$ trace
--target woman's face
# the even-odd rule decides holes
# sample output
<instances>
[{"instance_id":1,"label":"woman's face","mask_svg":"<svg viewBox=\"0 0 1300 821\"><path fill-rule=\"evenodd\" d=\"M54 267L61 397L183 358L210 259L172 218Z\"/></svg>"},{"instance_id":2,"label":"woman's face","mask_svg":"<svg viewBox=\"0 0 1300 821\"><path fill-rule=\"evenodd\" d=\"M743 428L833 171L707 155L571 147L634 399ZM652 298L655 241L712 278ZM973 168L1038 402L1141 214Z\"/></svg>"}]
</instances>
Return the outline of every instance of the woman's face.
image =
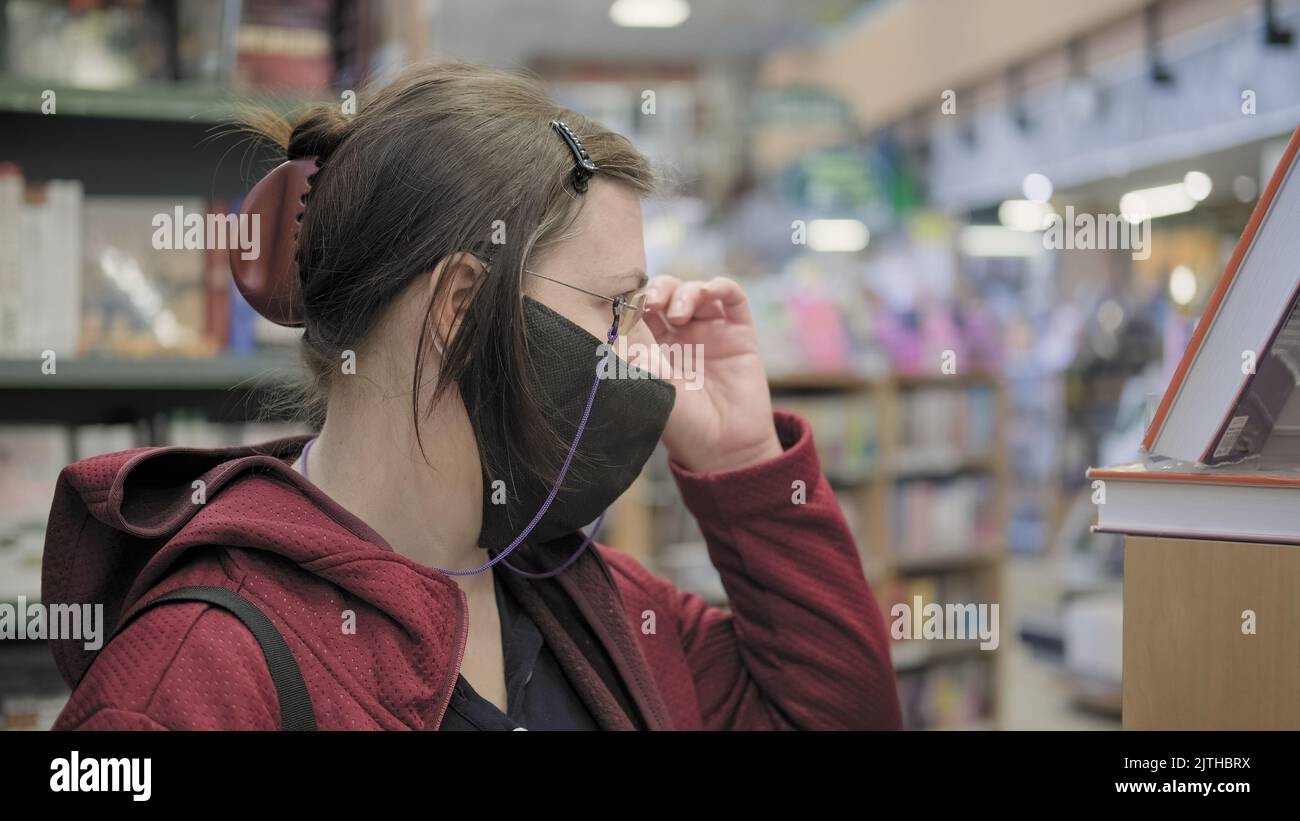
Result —
<instances>
[{"instance_id":1,"label":"woman's face","mask_svg":"<svg viewBox=\"0 0 1300 821\"><path fill-rule=\"evenodd\" d=\"M549 278L607 297L627 296L646 285L645 256L640 198L629 187L596 177L591 180L578 218L569 233L529 264L529 269ZM612 307L609 302L548 280L525 274L524 292L586 330L603 343L612 321ZM652 344L653 338L644 321L640 321L625 338L628 343Z\"/></svg>"}]
</instances>

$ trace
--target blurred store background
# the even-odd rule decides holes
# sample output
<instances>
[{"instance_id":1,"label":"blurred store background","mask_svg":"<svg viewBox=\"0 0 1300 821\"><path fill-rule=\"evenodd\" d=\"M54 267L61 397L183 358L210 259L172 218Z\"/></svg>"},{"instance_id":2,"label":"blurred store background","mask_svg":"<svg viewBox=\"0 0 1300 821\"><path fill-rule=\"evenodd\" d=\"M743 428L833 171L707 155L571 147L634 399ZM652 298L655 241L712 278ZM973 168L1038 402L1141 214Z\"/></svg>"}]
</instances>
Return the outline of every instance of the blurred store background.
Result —
<instances>
[{"instance_id":1,"label":"blurred store background","mask_svg":"<svg viewBox=\"0 0 1300 821\"><path fill-rule=\"evenodd\" d=\"M1094 535L1086 467L1134 459L1151 397L1161 391L1289 133L1300 121L1300 3L1293 0L812 0L760 3L743 0L435 0L395 3L354 0L132 2L0 0L0 601L38 600L44 523L58 470L72 459L145 444L207 445L263 440L298 428L261 412L259 397L295 372L294 334L257 319L232 287L223 252L154 249L152 215L230 211L268 160L222 129L242 99L291 110L306 101L337 100L411 62L454 58L529 69L546 79L558 100L624 133L673 175L674 194L646 206L650 273L741 278L753 301L777 403L808 415L886 614L897 601L998 603L1001 641L991 652L974 641L895 641L895 662L910 728L1118 728L1122 557L1118 540ZM662 453L617 507L605 538L685 587L726 603L695 526L677 498ZM42 643L0 641L0 728L48 727L67 696ZM1146 249L1046 248L1042 229L1047 215L1123 214L1135 200L1153 215ZM53 351L58 375L41 370Z\"/></svg>"}]
</instances>

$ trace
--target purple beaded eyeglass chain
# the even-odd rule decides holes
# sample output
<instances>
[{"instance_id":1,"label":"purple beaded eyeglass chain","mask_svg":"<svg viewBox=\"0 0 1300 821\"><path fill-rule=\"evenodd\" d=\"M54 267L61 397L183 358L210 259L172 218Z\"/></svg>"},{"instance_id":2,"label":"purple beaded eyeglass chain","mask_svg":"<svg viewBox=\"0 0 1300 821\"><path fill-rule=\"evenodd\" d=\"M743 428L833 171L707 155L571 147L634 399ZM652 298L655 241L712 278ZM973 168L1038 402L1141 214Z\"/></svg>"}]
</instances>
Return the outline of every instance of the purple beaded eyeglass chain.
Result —
<instances>
[{"instance_id":1,"label":"purple beaded eyeglass chain","mask_svg":"<svg viewBox=\"0 0 1300 821\"><path fill-rule=\"evenodd\" d=\"M596 520L583 543L573 555L555 569L541 573L533 573L519 569L504 560L522 543L542 519L555 499L571 464L588 421L605 367L611 354L613 343L617 340L621 305L621 298L615 298L613 309L613 323L607 336L606 353L597 366L596 376L574 438L554 484L543 504L531 521L512 543L482 566L473 570L461 571L432 568L449 575L465 576L478 574L489 569L498 562L503 562L510 570L529 578L548 578L564 571L589 547L604 521L607 511L603 511ZM316 440L313 438L306 443L301 454L303 477L309 481L308 464L309 450Z\"/></svg>"}]
</instances>

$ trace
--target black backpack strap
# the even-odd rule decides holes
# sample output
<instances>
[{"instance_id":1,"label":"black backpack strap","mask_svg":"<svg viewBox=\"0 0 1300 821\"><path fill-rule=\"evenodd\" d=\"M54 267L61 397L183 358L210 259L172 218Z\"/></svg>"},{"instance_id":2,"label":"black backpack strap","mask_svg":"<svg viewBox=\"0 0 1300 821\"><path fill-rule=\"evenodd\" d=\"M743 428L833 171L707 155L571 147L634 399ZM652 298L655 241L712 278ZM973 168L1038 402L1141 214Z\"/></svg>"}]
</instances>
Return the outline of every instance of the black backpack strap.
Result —
<instances>
[{"instance_id":1,"label":"black backpack strap","mask_svg":"<svg viewBox=\"0 0 1300 821\"><path fill-rule=\"evenodd\" d=\"M281 720L281 730L317 730L312 702L301 673L285 640L269 618L256 606L242 596L226 588L213 586L187 586L170 591L155 598L139 609L135 615L161 603L177 601L202 601L231 612L250 630L263 651L278 697Z\"/></svg>"}]
</instances>

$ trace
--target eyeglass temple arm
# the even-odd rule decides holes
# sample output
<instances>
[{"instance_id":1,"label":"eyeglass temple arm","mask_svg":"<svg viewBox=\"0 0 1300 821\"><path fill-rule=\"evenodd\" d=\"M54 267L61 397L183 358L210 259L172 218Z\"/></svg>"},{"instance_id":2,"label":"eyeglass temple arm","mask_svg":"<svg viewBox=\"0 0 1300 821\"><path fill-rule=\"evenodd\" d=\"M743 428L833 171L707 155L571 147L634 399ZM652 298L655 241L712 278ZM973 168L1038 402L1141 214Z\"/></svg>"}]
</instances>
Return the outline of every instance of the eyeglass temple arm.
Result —
<instances>
[{"instance_id":1,"label":"eyeglass temple arm","mask_svg":"<svg viewBox=\"0 0 1300 821\"><path fill-rule=\"evenodd\" d=\"M616 306L622 305L624 307L639 311L644 310L629 303L621 297L610 297L590 291L574 285L525 269L525 273L529 274L572 289L588 295L594 297L607 301Z\"/></svg>"}]
</instances>

